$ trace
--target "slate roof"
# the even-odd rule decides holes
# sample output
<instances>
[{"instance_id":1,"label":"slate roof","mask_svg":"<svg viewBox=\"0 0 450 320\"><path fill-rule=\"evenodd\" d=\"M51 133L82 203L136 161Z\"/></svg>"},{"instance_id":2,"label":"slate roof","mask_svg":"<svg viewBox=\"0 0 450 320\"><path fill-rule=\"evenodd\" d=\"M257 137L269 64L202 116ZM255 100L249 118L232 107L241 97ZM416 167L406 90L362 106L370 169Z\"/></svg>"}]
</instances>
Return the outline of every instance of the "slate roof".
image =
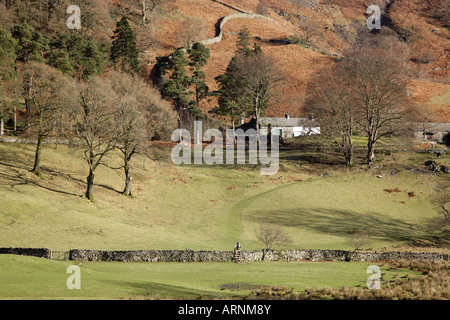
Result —
<instances>
[{"instance_id":1,"label":"slate roof","mask_svg":"<svg viewBox=\"0 0 450 320\"><path fill-rule=\"evenodd\" d=\"M292 118L270 117L260 117L259 122L261 126L268 126L269 122L273 127L320 127L319 123L316 120L308 118Z\"/></svg>"},{"instance_id":2,"label":"slate roof","mask_svg":"<svg viewBox=\"0 0 450 320\"><path fill-rule=\"evenodd\" d=\"M422 130L425 126L425 130L431 132L450 132L450 123L414 123L413 126L417 131L422 131Z\"/></svg>"}]
</instances>

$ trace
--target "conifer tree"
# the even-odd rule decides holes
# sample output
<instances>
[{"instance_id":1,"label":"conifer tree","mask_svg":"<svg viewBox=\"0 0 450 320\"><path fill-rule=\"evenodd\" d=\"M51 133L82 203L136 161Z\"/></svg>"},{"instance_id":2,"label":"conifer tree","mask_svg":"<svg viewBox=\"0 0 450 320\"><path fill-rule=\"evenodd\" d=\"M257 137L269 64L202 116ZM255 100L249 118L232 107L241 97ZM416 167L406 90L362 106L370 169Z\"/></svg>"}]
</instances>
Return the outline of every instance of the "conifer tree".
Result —
<instances>
[{"instance_id":1,"label":"conifer tree","mask_svg":"<svg viewBox=\"0 0 450 320\"><path fill-rule=\"evenodd\" d=\"M12 38L10 34L7 30L0 28L0 90L2 86L2 82L12 79L16 74L16 66L15 62L16 58L16 50L17 44L14 38ZM3 97L0 96L0 135L3 135L4 131L4 123L7 109L5 101L3 101Z\"/></svg>"},{"instance_id":2,"label":"conifer tree","mask_svg":"<svg viewBox=\"0 0 450 320\"><path fill-rule=\"evenodd\" d=\"M234 136L236 121L239 120L245 114L246 110L246 106L244 103L240 103L239 99L240 95L239 94L241 90L237 84L234 78L227 72L216 77L215 80L218 83L219 89L211 93L218 98L218 106L209 111L211 113L230 118Z\"/></svg>"},{"instance_id":3,"label":"conifer tree","mask_svg":"<svg viewBox=\"0 0 450 320\"><path fill-rule=\"evenodd\" d=\"M65 65L65 58L70 64L72 70L70 74L80 80L81 79L86 80L90 78L94 75L102 74L103 70L104 56L97 44L91 39L71 34L64 34L59 36L59 38L51 44L52 50L48 57L48 64L68 74L70 67ZM61 53L62 56L54 56L57 54L52 51L61 51L66 53L66 57Z\"/></svg>"},{"instance_id":4,"label":"conifer tree","mask_svg":"<svg viewBox=\"0 0 450 320\"><path fill-rule=\"evenodd\" d=\"M17 51L17 61L21 62L36 61L40 62L44 62L44 54L49 51L49 39L41 34L41 33L30 25L26 23L22 23L22 24L14 26L12 30L12 37L16 39L18 44Z\"/></svg>"},{"instance_id":5,"label":"conifer tree","mask_svg":"<svg viewBox=\"0 0 450 320\"><path fill-rule=\"evenodd\" d=\"M127 72L138 72L139 70L138 52L136 44L136 40L135 35L126 17L122 17L122 19L116 24L116 28L112 37L113 40L111 48L110 57L115 67L119 64L122 71Z\"/></svg>"},{"instance_id":6,"label":"conifer tree","mask_svg":"<svg viewBox=\"0 0 450 320\"><path fill-rule=\"evenodd\" d=\"M47 57L47 64L59 70L64 74L70 76L72 76L74 72L74 69L71 62L69 58L69 54L65 51L61 49L54 49L56 50L51 50Z\"/></svg>"},{"instance_id":7,"label":"conifer tree","mask_svg":"<svg viewBox=\"0 0 450 320\"><path fill-rule=\"evenodd\" d=\"M204 44L200 43L195 43L189 51L189 57L190 61L189 65L191 70L193 74L191 78L191 82L195 87L195 100L191 101L189 110L194 116L197 119L204 116L199 107L199 102L208 95L209 89L205 82L205 72L201 69L206 65L208 60L210 56L210 50Z\"/></svg>"},{"instance_id":8,"label":"conifer tree","mask_svg":"<svg viewBox=\"0 0 450 320\"><path fill-rule=\"evenodd\" d=\"M8 80L12 78L16 75L16 65L15 61L17 56L16 55L17 42L16 41L7 30L0 28L0 81Z\"/></svg>"},{"instance_id":9,"label":"conifer tree","mask_svg":"<svg viewBox=\"0 0 450 320\"><path fill-rule=\"evenodd\" d=\"M277 70L275 61L263 53L261 47L254 42L252 50L251 45L251 36L247 28L241 30L237 43L237 51L227 67L226 73L215 78L219 86L219 90L214 91L214 95L218 97L219 106L210 111L223 116L228 116L231 120L234 129L235 120L251 112L258 123L258 119L265 111L268 108L274 86L282 80L278 69ZM256 127L257 135L259 135L258 125Z\"/></svg>"},{"instance_id":10,"label":"conifer tree","mask_svg":"<svg viewBox=\"0 0 450 320\"><path fill-rule=\"evenodd\" d=\"M237 44L237 49L236 53L238 54L242 54L246 56L250 56L252 54L251 45L251 35L249 31L245 26L239 33Z\"/></svg>"},{"instance_id":11,"label":"conifer tree","mask_svg":"<svg viewBox=\"0 0 450 320\"><path fill-rule=\"evenodd\" d=\"M168 58L160 58L159 60L161 71L163 74L171 72L171 76L163 86L162 91L162 96L164 97L173 99L176 111L181 112L189 103L189 97L193 93L187 89L191 81L190 77L185 72L190 60L186 59L184 50L180 49L171 54Z\"/></svg>"}]
</instances>

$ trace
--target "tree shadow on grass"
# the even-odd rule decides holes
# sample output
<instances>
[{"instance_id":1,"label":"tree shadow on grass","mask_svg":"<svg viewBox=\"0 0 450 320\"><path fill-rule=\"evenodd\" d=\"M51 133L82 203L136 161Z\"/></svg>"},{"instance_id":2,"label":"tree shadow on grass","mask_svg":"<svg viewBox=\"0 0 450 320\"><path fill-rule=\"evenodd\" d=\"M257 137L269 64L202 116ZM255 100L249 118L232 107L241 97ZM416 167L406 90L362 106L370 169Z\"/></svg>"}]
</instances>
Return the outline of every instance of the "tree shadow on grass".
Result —
<instances>
[{"instance_id":1,"label":"tree shadow on grass","mask_svg":"<svg viewBox=\"0 0 450 320\"><path fill-rule=\"evenodd\" d=\"M318 233L344 237L356 230L367 230L372 237L393 241L410 241L415 239L424 237L425 233L418 225L409 223L403 220L394 218L377 212L370 212L362 213L354 211L324 208L319 208L307 211L300 208L295 210L278 210L254 211L246 215L246 219L253 221L262 221L286 227L295 227L307 229Z\"/></svg>"},{"instance_id":2,"label":"tree shadow on grass","mask_svg":"<svg viewBox=\"0 0 450 320\"><path fill-rule=\"evenodd\" d=\"M0 171L0 186L9 186L12 188L23 185L31 185L45 189L54 192L78 197L82 196L79 194L50 187L45 185L45 183L57 177L71 182L77 185L77 187L83 188L86 186L86 182L81 179L73 177L69 174L59 171L54 170L45 166L41 166L41 171L44 176L49 176L51 179L41 179L37 177L30 178L27 173L30 171L26 166L2 162L0 162L0 169L2 165L8 169ZM123 193L122 192L113 188L113 187L102 184L93 185L99 187L119 193Z\"/></svg>"},{"instance_id":3,"label":"tree shadow on grass","mask_svg":"<svg viewBox=\"0 0 450 320\"><path fill-rule=\"evenodd\" d=\"M312 164L337 165L341 165L345 162L337 155L322 152L322 153L317 152L315 153L280 153L280 162L283 161L300 162Z\"/></svg>"},{"instance_id":4,"label":"tree shadow on grass","mask_svg":"<svg viewBox=\"0 0 450 320\"><path fill-rule=\"evenodd\" d=\"M0 186L9 186L14 189L18 186L25 185L30 185L45 189L46 190L58 193L74 196L78 196L80 195L71 192L60 190L47 186L39 182L40 178L36 177L36 179L29 178L26 173L22 171L23 168L6 164L0 162L0 165L8 166L8 172L0 172Z\"/></svg>"}]
</instances>

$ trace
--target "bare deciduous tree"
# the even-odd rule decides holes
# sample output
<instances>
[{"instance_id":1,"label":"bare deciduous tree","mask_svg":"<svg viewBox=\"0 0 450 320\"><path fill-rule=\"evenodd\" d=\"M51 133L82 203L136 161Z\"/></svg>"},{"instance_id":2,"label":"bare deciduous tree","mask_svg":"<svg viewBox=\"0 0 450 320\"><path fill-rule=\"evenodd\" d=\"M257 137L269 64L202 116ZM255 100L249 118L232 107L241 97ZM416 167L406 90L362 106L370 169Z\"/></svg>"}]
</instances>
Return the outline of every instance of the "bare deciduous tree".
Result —
<instances>
[{"instance_id":1,"label":"bare deciduous tree","mask_svg":"<svg viewBox=\"0 0 450 320\"><path fill-rule=\"evenodd\" d=\"M260 51L257 51L250 55L241 54L237 54L230 64L230 73L242 89L242 94L240 98L241 103L246 104L251 106L257 123L260 118L276 96L275 88L285 79L278 67L276 60ZM256 128L257 135L259 135L258 124Z\"/></svg>"},{"instance_id":2,"label":"bare deciduous tree","mask_svg":"<svg viewBox=\"0 0 450 320\"><path fill-rule=\"evenodd\" d=\"M403 63L393 55L384 50L377 48L369 47L357 51L346 56L345 61L341 62L346 85L354 91L356 110L356 120L361 128L368 137L368 149L367 162L370 166L373 163L375 146L379 139L383 137L396 135L405 129L405 118L410 110L409 105L409 101L406 91L406 73Z\"/></svg>"},{"instance_id":3,"label":"bare deciduous tree","mask_svg":"<svg viewBox=\"0 0 450 320\"><path fill-rule=\"evenodd\" d=\"M85 197L90 201L94 201L93 192L95 173L98 166L104 163L105 156L114 149L120 132L117 125L114 114L115 110L116 98L110 83L107 79L93 78L87 82L80 84L79 93L79 102L68 105L70 111L74 118L75 126L75 133L80 142L84 157L89 167L89 173L87 177L87 183Z\"/></svg>"},{"instance_id":4,"label":"bare deciduous tree","mask_svg":"<svg viewBox=\"0 0 450 320\"><path fill-rule=\"evenodd\" d=\"M267 4L265 0L259 0L258 4L256 8L256 12L261 15L267 15L268 13L268 8Z\"/></svg>"},{"instance_id":5,"label":"bare deciduous tree","mask_svg":"<svg viewBox=\"0 0 450 320\"><path fill-rule=\"evenodd\" d=\"M321 34L321 30L318 24L313 21L309 20L305 20L303 21L299 21L297 24L301 32L302 39L307 42L311 41L313 37L319 36Z\"/></svg>"},{"instance_id":6,"label":"bare deciduous tree","mask_svg":"<svg viewBox=\"0 0 450 320\"><path fill-rule=\"evenodd\" d=\"M186 17L181 24L177 34L177 44L184 47L189 48L195 43L205 38L206 37L207 27L203 19L196 17Z\"/></svg>"},{"instance_id":7,"label":"bare deciduous tree","mask_svg":"<svg viewBox=\"0 0 450 320\"><path fill-rule=\"evenodd\" d=\"M370 238L369 234L367 230L353 230L355 231L349 233L346 238L347 243L353 248L353 251L349 253L347 260L350 261L354 253L362 247L370 243Z\"/></svg>"},{"instance_id":8,"label":"bare deciduous tree","mask_svg":"<svg viewBox=\"0 0 450 320\"><path fill-rule=\"evenodd\" d=\"M175 114L169 104L165 101L161 99L159 92L155 89L146 85L142 79L135 75L131 75L123 73L113 72L109 75L111 80L113 89L117 95L115 115L116 123L118 127L117 148L120 152L123 162L123 167L125 175L125 186L122 194L131 197L132 193L131 189L132 183L131 168L131 160L134 154L144 151L147 146L150 139L156 135L167 135L167 131L172 131L176 126Z\"/></svg>"},{"instance_id":9,"label":"bare deciduous tree","mask_svg":"<svg viewBox=\"0 0 450 320\"><path fill-rule=\"evenodd\" d=\"M23 89L21 80L17 78L8 81L3 83L3 89L8 93L3 96L2 100L3 108L7 109L11 112L12 110L13 126L13 132L17 132L18 125L17 116L18 110L17 106L19 106L24 97L23 96ZM9 107L5 100L9 98ZM5 112L6 110L2 111Z\"/></svg>"},{"instance_id":10,"label":"bare deciduous tree","mask_svg":"<svg viewBox=\"0 0 450 320\"><path fill-rule=\"evenodd\" d=\"M41 63L32 61L25 64L20 72L20 76L22 81L24 98L28 100L29 114L29 122L30 128L37 137L34 166L31 171L40 177L40 159L42 145L44 141L52 132L56 134L56 126L63 112L62 103L64 96L70 95L67 89L69 88L69 79L63 76L62 73L51 67Z\"/></svg>"},{"instance_id":11,"label":"bare deciduous tree","mask_svg":"<svg viewBox=\"0 0 450 320\"><path fill-rule=\"evenodd\" d=\"M422 140L426 140L427 136L427 132L434 129L438 125L439 119L438 115L437 115L435 110L429 106L423 105L417 105L414 109L412 114L412 118L420 127L422 134Z\"/></svg>"},{"instance_id":12,"label":"bare deciduous tree","mask_svg":"<svg viewBox=\"0 0 450 320\"><path fill-rule=\"evenodd\" d=\"M157 7L161 6L163 4L169 4L167 3L174 1L172 0L132 0L137 2L141 16L141 22L142 26L146 26L147 21L148 17L147 16L147 12L149 12L153 13Z\"/></svg>"},{"instance_id":13,"label":"bare deciduous tree","mask_svg":"<svg viewBox=\"0 0 450 320\"><path fill-rule=\"evenodd\" d=\"M438 213L442 214L442 220L440 223L440 228L446 227L450 227L450 182L446 181L443 181L438 183L436 187L432 196L432 202L437 209Z\"/></svg>"},{"instance_id":14,"label":"bare deciduous tree","mask_svg":"<svg viewBox=\"0 0 450 320\"><path fill-rule=\"evenodd\" d=\"M5 28L3 29L8 29L13 28L15 15L14 14L14 10L12 10L5 4L7 3L0 3L0 27Z\"/></svg>"},{"instance_id":15,"label":"bare deciduous tree","mask_svg":"<svg viewBox=\"0 0 450 320\"><path fill-rule=\"evenodd\" d=\"M271 250L272 246L276 244L287 244L291 242L290 238L287 234L281 227L267 224L268 223L261 223L256 231L256 238L260 241L265 245L267 250Z\"/></svg>"},{"instance_id":16,"label":"bare deciduous tree","mask_svg":"<svg viewBox=\"0 0 450 320\"><path fill-rule=\"evenodd\" d=\"M433 15L437 18L443 21L446 26L450 26L450 0L440 0L440 1L433 11Z\"/></svg>"},{"instance_id":17,"label":"bare deciduous tree","mask_svg":"<svg viewBox=\"0 0 450 320\"><path fill-rule=\"evenodd\" d=\"M144 53L150 48L157 49L161 49L161 39L158 38L158 33L159 29L158 27L161 17L157 17L152 19L144 26L140 25L135 27L136 44L139 52Z\"/></svg>"},{"instance_id":18,"label":"bare deciduous tree","mask_svg":"<svg viewBox=\"0 0 450 320\"><path fill-rule=\"evenodd\" d=\"M321 124L321 134L328 137L332 142L337 144L344 157L347 166L353 165L353 153L354 147L353 138L353 134L356 128L356 112L353 100L354 99L352 90L345 83L341 68L342 64L336 64L331 68L327 68L320 71L311 82L309 90L312 96L308 102L304 111L315 116Z\"/></svg>"},{"instance_id":19,"label":"bare deciduous tree","mask_svg":"<svg viewBox=\"0 0 450 320\"><path fill-rule=\"evenodd\" d=\"M406 86L407 81L405 68L401 57L396 57L389 51L377 48L368 47L347 54L343 60L339 62L327 73L320 75L312 86L313 102L309 108L313 108L323 119L323 125L331 134L335 134L341 138L337 142L344 154L347 164L351 164L353 144L351 139L354 129L361 130L368 138L367 164L372 165L374 158L375 145L381 137L401 136L407 132L412 109L407 95Z\"/></svg>"}]
</instances>

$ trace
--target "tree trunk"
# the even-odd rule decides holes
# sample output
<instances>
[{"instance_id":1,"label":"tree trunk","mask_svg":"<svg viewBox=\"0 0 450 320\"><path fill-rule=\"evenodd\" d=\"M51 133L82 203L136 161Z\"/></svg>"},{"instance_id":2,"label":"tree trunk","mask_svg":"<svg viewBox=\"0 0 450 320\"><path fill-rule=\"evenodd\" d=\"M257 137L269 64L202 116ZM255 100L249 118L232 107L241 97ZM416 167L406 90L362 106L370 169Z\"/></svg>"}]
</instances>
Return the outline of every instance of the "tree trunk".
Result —
<instances>
[{"instance_id":1,"label":"tree trunk","mask_svg":"<svg viewBox=\"0 0 450 320\"><path fill-rule=\"evenodd\" d=\"M146 0L142 0L144 1L141 1L141 6L142 24L144 26L146 26L146 20L147 16L146 18L147 5L145 1Z\"/></svg>"},{"instance_id":2,"label":"tree trunk","mask_svg":"<svg viewBox=\"0 0 450 320\"><path fill-rule=\"evenodd\" d=\"M353 146L348 146L346 149L345 154L346 166L350 167L351 166L353 165Z\"/></svg>"},{"instance_id":3,"label":"tree trunk","mask_svg":"<svg viewBox=\"0 0 450 320\"><path fill-rule=\"evenodd\" d=\"M236 147L237 143L235 128L235 121L233 118L232 122L233 138L233 142Z\"/></svg>"},{"instance_id":4,"label":"tree trunk","mask_svg":"<svg viewBox=\"0 0 450 320\"><path fill-rule=\"evenodd\" d=\"M14 104L13 111L14 115L13 116L14 128L13 130L15 134L17 130L17 116L16 107Z\"/></svg>"},{"instance_id":5,"label":"tree trunk","mask_svg":"<svg viewBox=\"0 0 450 320\"><path fill-rule=\"evenodd\" d=\"M30 100L29 98L25 98L25 104L26 110L25 114L26 120L26 127L25 131L28 132L28 130L30 127L30 112L31 114Z\"/></svg>"},{"instance_id":6,"label":"tree trunk","mask_svg":"<svg viewBox=\"0 0 450 320\"><path fill-rule=\"evenodd\" d=\"M374 147L375 143L369 138L368 147L368 152L367 159L368 165L372 165L373 164L374 154Z\"/></svg>"},{"instance_id":7,"label":"tree trunk","mask_svg":"<svg viewBox=\"0 0 450 320\"><path fill-rule=\"evenodd\" d=\"M93 194L93 189L95 173L91 166L90 168L89 173L89 174L87 178L87 186L85 196L89 201L93 202L94 199Z\"/></svg>"},{"instance_id":8,"label":"tree trunk","mask_svg":"<svg viewBox=\"0 0 450 320\"><path fill-rule=\"evenodd\" d=\"M346 165L349 167L353 165L353 160L354 148L352 140L353 130L351 129L349 129L347 137L344 142L345 154Z\"/></svg>"},{"instance_id":9,"label":"tree trunk","mask_svg":"<svg viewBox=\"0 0 450 320\"><path fill-rule=\"evenodd\" d=\"M131 187L132 185L132 178L129 165L129 159L127 159L125 158L124 166L125 176L125 187L122 193L124 195L130 197L132 197Z\"/></svg>"},{"instance_id":10,"label":"tree trunk","mask_svg":"<svg viewBox=\"0 0 450 320\"><path fill-rule=\"evenodd\" d=\"M258 106L258 100L257 100L254 107L255 112L256 128L256 132L257 140L259 143L259 122L260 114L260 110Z\"/></svg>"},{"instance_id":11,"label":"tree trunk","mask_svg":"<svg viewBox=\"0 0 450 320\"><path fill-rule=\"evenodd\" d=\"M45 135L43 134L39 134L37 144L35 153L35 157L34 166L31 172L38 176L41 176L40 169L40 155L41 151L42 143L45 137Z\"/></svg>"},{"instance_id":12,"label":"tree trunk","mask_svg":"<svg viewBox=\"0 0 450 320\"><path fill-rule=\"evenodd\" d=\"M0 120L0 136L3 136L4 134L4 120L2 117Z\"/></svg>"}]
</instances>

